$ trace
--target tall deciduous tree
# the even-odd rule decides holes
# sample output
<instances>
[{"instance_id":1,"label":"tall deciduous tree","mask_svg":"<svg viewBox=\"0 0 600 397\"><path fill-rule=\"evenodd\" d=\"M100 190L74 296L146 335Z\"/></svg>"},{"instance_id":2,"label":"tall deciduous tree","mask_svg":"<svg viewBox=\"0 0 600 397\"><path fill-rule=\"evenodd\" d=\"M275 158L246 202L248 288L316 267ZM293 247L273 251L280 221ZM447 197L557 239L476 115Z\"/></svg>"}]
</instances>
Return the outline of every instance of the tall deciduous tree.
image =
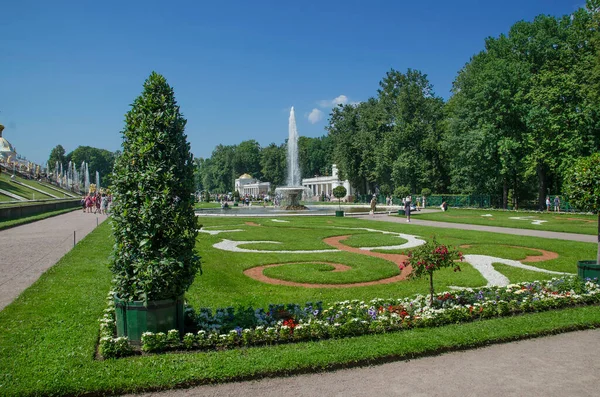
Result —
<instances>
[{"instance_id":1,"label":"tall deciduous tree","mask_svg":"<svg viewBox=\"0 0 600 397\"><path fill-rule=\"evenodd\" d=\"M264 180L270 182L273 189L278 186L283 186L286 179L286 159L287 153L285 145L278 146L274 143L271 144L261 150L261 171Z\"/></svg>"},{"instance_id":2,"label":"tall deciduous tree","mask_svg":"<svg viewBox=\"0 0 600 397\"><path fill-rule=\"evenodd\" d=\"M581 210L591 211L598 214L598 241L597 264L600 264L600 154L597 153L589 157L578 159L567 172L566 179L566 194L572 204Z\"/></svg>"},{"instance_id":3,"label":"tall deciduous tree","mask_svg":"<svg viewBox=\"0 0 600 397\"><path fill-rule=\"evenodd\" d=\"M101 186L105 187L111 184L113 168L115 160L115 153L109 151L104 149L100 149L88 146L79 146L74 150L65 156L65 160L67 163L71 161L79 168L82 162L84 161L88 164L88 168L92 182L94 181L94 176L97 171L100 175L101 181Z\"/></svg>"},{"instance_id":4,"label":"tall deciduous tree","mask_svg":"<svg viewBox=\"0 0 600 397\"><path fill-rule=\"evenodd\" d=\"M234 179L245 173L252 175L255 179L262 179L260 162L261 152L261 148L257 141L254 140L242 141L239 145L234 147L234 152L232 160L233 177Z\"/></svg>"},{"instance_id":5,"label":"tall deciduous tree","mask_svg":"<svg viewBox=\"0 0 600 397\"><path fill-rule=\"evenodd\" d=\"M404 74L392 69L380 83L379 99L387 117L387 125L390 132L383 135L381 159L384 163L391 167L391 180L393 186L408 185L413 193L424 187L430 187L437 191L443 191L447 181L445 164L440 146L443 133L443 100L435 95L433 87L428 80L426 75L419 71L410 69Z\"/></svg>"},{"instance_id":6,"label":"tall deciduous tree","mask_svg":"<svg viewBox=\"0 0 600 397\"><path fill-rule=\"evenodd\" d=\"M55 171L56 165L57 162L63 165L63 168L66 168L65 159L65 150L63 146L59 144L54 148L52 150L49 157L48 162L48 166L50 170Z\"/></svg>"}]
</instances>

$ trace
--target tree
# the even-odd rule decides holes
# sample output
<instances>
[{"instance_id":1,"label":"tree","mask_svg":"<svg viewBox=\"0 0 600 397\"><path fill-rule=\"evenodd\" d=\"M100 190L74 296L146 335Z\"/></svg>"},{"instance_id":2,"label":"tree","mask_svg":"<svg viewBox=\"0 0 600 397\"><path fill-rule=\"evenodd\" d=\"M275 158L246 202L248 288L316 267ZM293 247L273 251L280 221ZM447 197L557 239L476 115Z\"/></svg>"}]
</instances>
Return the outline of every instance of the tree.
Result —
<instances>
[{"instance_id":1,"label":"tree","mask_svg":"<svg viewBox=\"0 0 600 397\"><path fill-rule=\"evenodd\" d=\"M254 140L242 141L239 145L234 147L234 152L231 165L233 173L233 179L234 179L245 173L247 173L260 180L262 176L261 173L261 166L260 162L261 156L261 148L257 141Z\"/></svg>"},{"instance_id":2,"label":"tree","mask_svg":"<svg viewBox=\"0 0 600 397\"><path fill-rule=\"evenodd\" d=\"M566 194L571 204L581 210L591 211L598 214L598 239L597 264L600 264L600 152L585 158L581 158L576 161L565 176L566 183L565 188Z\"/></svg>"},{"instance_id":3,"label":"tree","mask_svg":"<svg viewBox=\"0 0 600 397\"><path fill-rule=\"evenodd\" d=\"M401 200L409 195L410 195L410 188L406 186L398 186L394 191L394 196L395 196Z\"/></svg>"},{"instance_id":4,"label":"tree","mask_svg":"<svg viewBox=\"0 0 600 397\"><path fill-rule=\"evenodd\" d=\"M278 146L274 143L272 143L262 149L260 162L261 168L261 172L265 181L270 181L272 188L284 185L286 177L285 175L287 154L285 145Z\"/></svg>"},{"instance_id":5,"label":"tree","mask_svg":"<svg viewBox=\"0 0 600 397\"><path fill-rule=\"evenodd\" d=\"M233 163L233 158L235 151L235 146L231 145L218 145L213 151L210 160L207 165L208 169L203 178L203 184L206 190L221 193L226 193L233 190L234 186L234 181L239 175L234 176Z\"/></svg>"},{"instance_id":6,"label":"tree","mask_svg":"<svg viewBox=\"0 0 600 397\"><path fill-rule=\"evenodd\" d=\"M317 137L315 138L300 136L298 140L298 151L299 163L302 174L302 178L311 178L317 175L327 175L331 172L332 160L332 154L333 148L331 144L331 138L328 136Z\"/></svg>"},{"instance_id":7,"label":"tree","mask_svg":"<svg viewBox=\"0 0 600 397\"><path fill-rule=\"evenodd\" d=\"M338 186L333 189L333 193L334 197L338 199L339 210L341 210L341 199L345 197L347 193L347 191L345 187L340 185L341 186Z\"/></svg>"},{"instance_id":8,"label":"tree","mask_svg":"<svg viewBox=\"0 0 600 397\"><path fill-rule=\"evenodd\" d=\"M63 168L66 168L65 157L65 150L62 145L59 144L54 148L52 150L49 157L48 162L48 166L52 171L56 171L56 165L58 161L58 164L63 166Z\"/></svg>"},{"instance_id":9,"label":"tree","mask_svg":"<svg viewBox=\"0 0 600 397\"><path fill-rule=\"evenodd\" d=\"M380 83L380 88L378 92L379 100L387 118L385 132L382 137L380 154L376 157L381 163L380 170L388 169L391 185L407 184L412 191L418 191L425 185L431 186L438 190L444 190L446 183L446 169L443 153L440 147L443 130L443 100L435 95L433 87L427 79L427 75L417 70L408 69L406 73L400 73L392 68Z\"/></svg>"},{"instance_id":10,"label":"tree","mask_svg":"<svg viewBox=\"0 0 600 397\"><path fill-rule=\"evenodd\" d=\"M112 175L115 158L115 153L109 151L104 149L100 149L88 146L79 146L74 150L65 156L65 163L72 162L79 168L83 161L87 162L91 181L95 183L95 173L98 172L101 179L101 186L105 187L110 185L112 181Z\"/></svg>"},{"instance_id":11,"label":"tree","mask_svg":"<svg viewBox=\"0 0 600 397\"><path fill-rule=\"evenodd\" d=\"M184 131L186 122L175 99L174 92L163 76L153 72L145 82L142 94L134 101L130 110L126 115L126 125L123 131L123 151L115 165L114 182L111 189L115 198L112 213L113 231L115 242L111 264L113 275L113 287L118 297L127 301L153 301L167 299L176 299L182 296L192 283L197 272L200 268L200 260L195 251L197 231L197 222L194 212L194 163Z\"/></svg>"},{"instance_id":12,"label":"tree","mask_svg":"<svg viewBox=\"0 0 600 397\"><path fill-rule=\"evenodd\" d=\"M434 291L433 276L434 272L446 267L453 267L455 272L461 270L459 265L454 261L464 259L461 253L438 243L434 236L431 241L423 245L408 253L408 258L403 264L404 267L412 266L412 269L409 278L420 278L424 276L429 276L430 300L430 306L433 306L434 298Z\"/></svg>"}]
</instances>

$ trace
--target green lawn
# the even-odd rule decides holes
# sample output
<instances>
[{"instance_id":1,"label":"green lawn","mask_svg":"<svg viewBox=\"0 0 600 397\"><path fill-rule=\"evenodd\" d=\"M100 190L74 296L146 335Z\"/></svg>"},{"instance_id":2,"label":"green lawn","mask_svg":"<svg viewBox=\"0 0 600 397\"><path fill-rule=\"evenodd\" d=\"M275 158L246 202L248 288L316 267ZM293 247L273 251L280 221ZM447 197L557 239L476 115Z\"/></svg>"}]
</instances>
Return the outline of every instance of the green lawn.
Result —
<instances>
[{"instance_id":1,"label":"green lawn","mask_svg":"<svg viewBox=\"0 0 600 397\"><path fill-rule=\"evenodd\" d=\"M98 320L106 307L105 298L110 286L111 275L107 265L112 243L109 222L104 222L34 284L0 313L0 395L72 395L88 393L105 394L169 388L179 386L312 371L382 362L394 358L409 358L451 349L457 349L569 330L600 326L600 308L595 306L574 308L428 329L417 329L403 332L264 347L184 354L175 353L138 356L100 361L94 359L99 329ZM577 260L595 258L596 246L591 244L487 233L439 229L334 217L285 217L288 222L278 223L266 218L240 219L203 218L201 223L213 230L226 229L230 232L216 235L200 233L197 246L203 259L204 275L198 276L186 297L196 307L220 307L237 304L263 306L272 303L303 302L321 300L325 303L349 299L367 300L377 297L398 297L428 290L426 280L407 281L386 285L340 289L327 288L313 289L269 285L250 279L241 272L245 269L263 264L301 262L304 272L284 271L280 276L295 279L301 276L313 281L328 271L314 262L345 263L353 268L346 277L355 281L370 277L382 277L395 271L393 263L348 252L316 253L241 253L218 250L212 245L226 239L237 241L280 241L284 244L264 244L270 248L296 250L323 246L321 239L328 236L352 235L354 245L362 246L390 242L390 235L381 235L381 241L361 228L367 227L383 231L404 232L428 238L435 234L440 242L456 245L472 245L464 250L492 252L518 259L534 253L529 248L547 249L560 255L557 259L536 263L537 267L575 273ZM436 291L442 291L450 285L478 286L484 282L482 276L467 264L463 264L463 272L435 274ZM510 268L505 273L513 281L549 277L542 273L519 273Z\"/></svg>"},{"instance_id":2,"label":"green lawn","mask_svg":"<svg viewBox=\"0 0 600 397\"><path fill-rule=\"evenodd\" d=\"M209 208L221 208L221 206L219 203L213 202L197 202L194 208L198 209Z\"/></svg>"},{"instance_id":3,"label":"green lawn","mask_svg":"<svg viewBox=\"0 0 600 397\"><path fill-rule=\"evenodd\" d=\"M25 186L14 183L10 181L10 175L4 172L0 176L0 188L9 192L20 196L24 198L29 200L36 199L51 199L52 197L46 194L36 191ZM21 179L23 178L17 178L18 181L24 183L33 185L32 181L26 180ZM14 200L12 197L10 200Z\"/></svg>"},{"instance_id":4,"label":"green lawn","mask_svg":"<svg viewBox=\"0 0 600 397\"><path fill-rule=\"evenodd\" d=\"M574 233L595 235L598 231L598 219L597 215L589 215L565 213L556 213L516 211L459 209L451 209L446 212L425 213L419 212L414 212L410 215L416 219L469 224L539 230ZM539 224L532 224L537 220L546 221ZM509 219L513 217L518 217L523 219Z\"/></svg>"}]
</instances>

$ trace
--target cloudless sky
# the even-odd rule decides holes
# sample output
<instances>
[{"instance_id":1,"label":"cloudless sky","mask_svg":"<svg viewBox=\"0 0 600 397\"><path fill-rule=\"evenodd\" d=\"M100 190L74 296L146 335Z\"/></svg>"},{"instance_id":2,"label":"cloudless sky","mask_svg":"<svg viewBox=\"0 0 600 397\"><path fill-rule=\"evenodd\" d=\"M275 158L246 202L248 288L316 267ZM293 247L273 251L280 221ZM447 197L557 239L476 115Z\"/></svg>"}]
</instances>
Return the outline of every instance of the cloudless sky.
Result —
<instances>
[{"instance_id":1,"label":"cloudless sky","mask_svg":"<svg viewBox=\"0 0 600 397\"><path fill-rule=\"evenodd\" d=\"M404 72L409 68L418 69L427 74L437 94L447 99L456 74L472 56L483 49L485 37L507 33L511 25L520 20L530 21L538 14L566 15L585 5L585 0L454 0L406 1L402 0L240 1L177 1L7 0L0 3L0 122L6 126L3 136L15 146L18 153L39 164L46 162L52 149L59 143L69 152L81 145L113 150L120 150L124 116L133 100L141 93L144 81L153 69L166 77L188 122L186 132L195 157L209 157L217 144L237 144L244 140L255 139L264 147L271 143L282 144L286 138L290 106L295 107L299 134L312 137L324 135L331 104L335 98L352 103L375 97L379 82L391 68Z\"/></svg>"}]
</instances>

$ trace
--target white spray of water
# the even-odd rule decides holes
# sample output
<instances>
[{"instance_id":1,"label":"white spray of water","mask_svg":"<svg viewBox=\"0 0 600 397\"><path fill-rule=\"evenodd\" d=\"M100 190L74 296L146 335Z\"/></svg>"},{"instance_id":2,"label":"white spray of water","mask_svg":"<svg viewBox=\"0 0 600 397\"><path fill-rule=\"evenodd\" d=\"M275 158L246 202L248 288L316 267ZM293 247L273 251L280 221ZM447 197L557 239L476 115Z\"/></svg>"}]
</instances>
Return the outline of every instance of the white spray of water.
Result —
<instances>
[{"instance_id":1,"label":"white spray of water","mask_svg":"<svg viewBox=\"0 0 600 397\"><path fill-rule=\"evenodd\" d=\"M289 119L289 135L287 145L288 150L287 161L288 171L287 186L301 186L301 176L298 157L298 135L295 118L294 107L291 107Z\"/></svg>"}]
</instances>

